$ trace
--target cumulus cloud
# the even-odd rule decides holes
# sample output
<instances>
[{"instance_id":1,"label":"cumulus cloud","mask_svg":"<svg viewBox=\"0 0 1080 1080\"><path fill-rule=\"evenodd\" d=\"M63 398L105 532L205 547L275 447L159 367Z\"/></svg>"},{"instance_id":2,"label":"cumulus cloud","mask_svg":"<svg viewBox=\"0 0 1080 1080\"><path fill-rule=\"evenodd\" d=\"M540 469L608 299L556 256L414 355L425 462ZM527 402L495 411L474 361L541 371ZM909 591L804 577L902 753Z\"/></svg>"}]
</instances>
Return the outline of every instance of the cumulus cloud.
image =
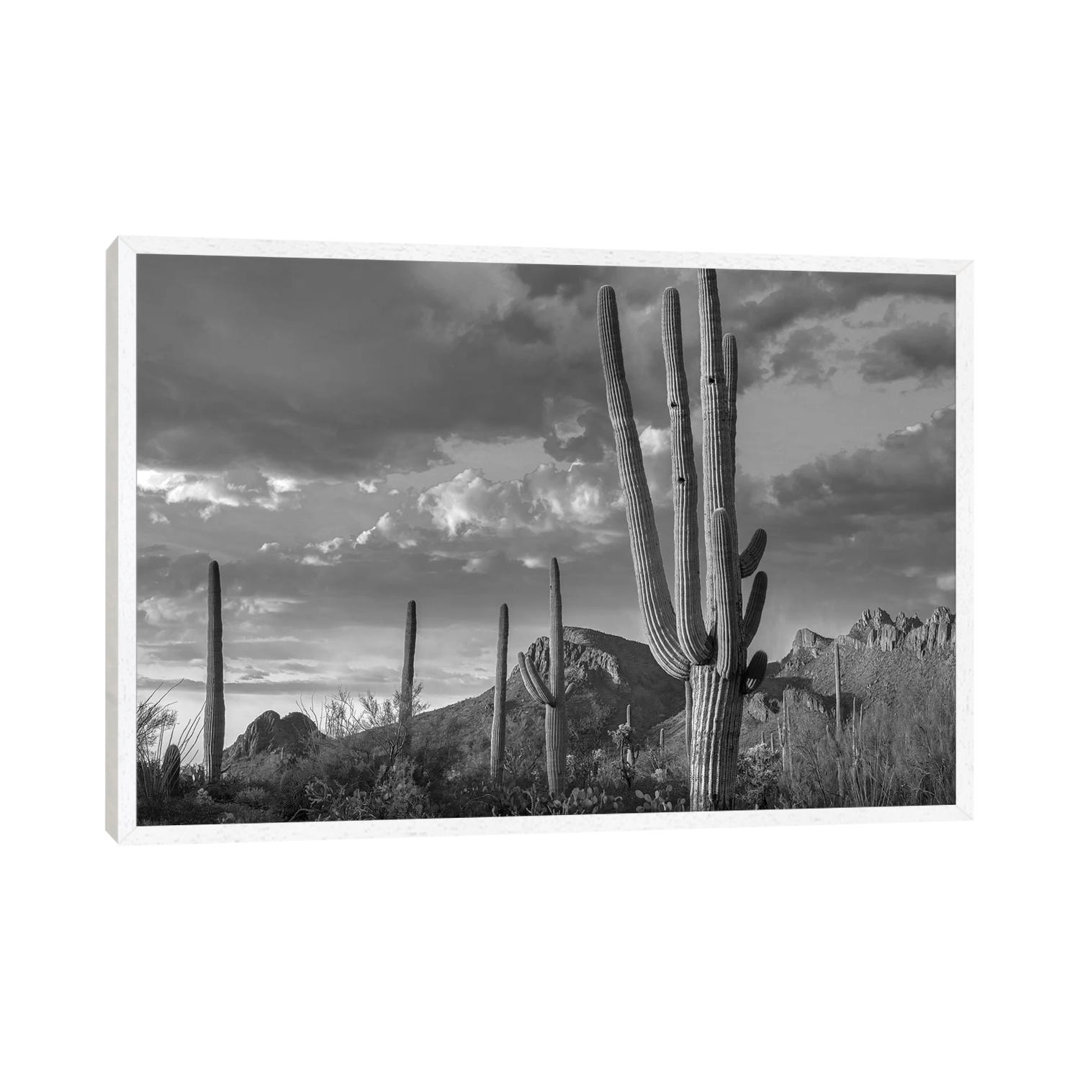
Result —
<instances>
[{"instance_id":1,"label":"cumulus cloud","mask_svg":"<svg viewBox=\"0 0 1080 1080\"><path fill-rule=\"evenodd\" d=\"M258 507L272 512L294 504L303 484L292 478L264 474L256 469L232 469L217 473L193 473L141 468L137 470L136 482L138 491L143 494L160 496L166 504L194 503L201 504L200 514L206 517L223 507ZM151 520L162 516L157 511L151 510Z\"/></svg>"},{"instance_id":2,"label":"cumulus cloud","mask_svg":"<svg viewBox=\"0 0 1080 1080\"><path fill-rule=\"evenodd\" d=\"M580 463L565 468L555 465L542 465L519 480L492 481L476 470L466 469L449 480L430 487L419 495L414 507L383 515L376 524L358 536L358 544L368 544L380 539L402 547L415 546L425 539L435 543L520 539L533 546L544 541L543 536L557 533L578 534L576 544L608 543L616 513L621 513L622 497L617 480L608 466Z\"/></svg>"}]
</instances>

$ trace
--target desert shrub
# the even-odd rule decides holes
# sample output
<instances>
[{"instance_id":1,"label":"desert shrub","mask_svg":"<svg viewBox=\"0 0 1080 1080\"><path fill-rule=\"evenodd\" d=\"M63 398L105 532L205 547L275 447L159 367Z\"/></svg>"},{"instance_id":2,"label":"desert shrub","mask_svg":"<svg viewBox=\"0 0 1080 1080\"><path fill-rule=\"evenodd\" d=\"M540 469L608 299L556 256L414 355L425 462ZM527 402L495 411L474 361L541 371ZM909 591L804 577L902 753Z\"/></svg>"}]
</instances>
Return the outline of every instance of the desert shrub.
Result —
<instances>
[{"instance_id":1,"label":"desert shrub","mask_svg":"<svg viewBox=\"0 0 1080 1080\"><path fill-rule=\"evenodd\" d=\"M266 788L258 786L251 786L240 789L236 794L235 802L255 808L264 809L270 807L272 800L271 794Z\"/></svg>"},{"instance_id":2,"label":"desert shrub","mask_svg":"<svg viewBox=\"0 0 1080 1080\"><path fill-rule=\"evenodd\" d=\"M845 716L840 739L838 743L832 718L800 718L792 735L791 777L781 779L778 804L799 807L933 805L955 803L955 689L950 681L926 691L909 691L892 705L878 702Z\"/></svg>"},{"instance_id":3,"label":"desert shrub","mask_svg":"<svg viewBox=\"0 0 1080 1080\"><path fill-rule=\"evenodd\" d=\"M177 712L166 699L172 687L159 686L154 692L136 704L136 747L138 758L141 760L152 752L153 745L161 740L162 736L173 729L177 721Z\"/></svg>"},{"instance_id":4,"label":"desert shrub","mask_svg":"<svg viewBox=\"0 0 1080 1080\"><path fill-rule=\"evenodd\" d=\"M201 743L202 725L201 710L177 732L177 712L166 699L169 689L160 687L136 705L136 789L137 803L149 811L153 804L175 797L184 786L185 775ZM166 756L172 750L174 763L171 783L165 767Z\"/></svg>"},{"instance_id":5,"label":"desert shrub","mask_svg":"<svg viewBox=\"0 0 1080 1080\"><path fill-rule=\"evenodd\" d=\"M386 777L371 788L350 791L342 784L318 778L310 782L305 791L308 819L319 821L348 820L389 820L430 817L431 813L426 789L414 781L410 762L396 764Z\"/></svg>"},{"instance_id":6,"label":"desert shrub","mask_svg":"<svg viewBox=\"0 0 1080 1080\"><path fill-rule=\"evenodd\" d=\"M566 774L571 788L598 788L609 790L615 789L624 784L620 755L616 749L597 748L590 751L574 753L568 756Z\"/></svg>"},{"instance_id":7,"label":"desert shrub","mask_svg":"<svg viewBox=\"0 0 1080 1080\"><path fill-rule=\"evenodd\" d=\"M759 809L776 808L781 802L782 767L780 753L763 744L758 744L744 750L738 757L734 803L734 809Z\"/></svg>"}]
</instances>

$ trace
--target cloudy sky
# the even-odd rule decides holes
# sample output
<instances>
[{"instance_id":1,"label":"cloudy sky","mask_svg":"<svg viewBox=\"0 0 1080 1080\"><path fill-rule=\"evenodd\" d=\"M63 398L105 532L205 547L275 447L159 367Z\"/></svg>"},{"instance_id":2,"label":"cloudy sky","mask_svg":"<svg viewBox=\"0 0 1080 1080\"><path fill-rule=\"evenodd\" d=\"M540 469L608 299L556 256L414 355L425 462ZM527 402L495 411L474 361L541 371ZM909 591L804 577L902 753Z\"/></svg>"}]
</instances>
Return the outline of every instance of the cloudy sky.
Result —
<instances>
[{"instance_id":1,"label":"cloudy sky","mask_svg":"<svg viewBox=\"0 0 1080 1080\"><path fill-rule=\"evenodd\" d=\"M320 700L340 687L389 694L398 678L405 602L418 600L417 672L433 705L478 693L492 682L498 605L510 603L512 652L547 630L547 559L561 559L566 622L642 639L594 325L597 288L610 282L618 294L626 363L662 538L670 554L672 517L659 299L666 285L681 289L690 394L696 399L698 329L694 270L144 255L138 257L138 630L140 690L182 680L173 697L185 717L201 704L205 654L205 587L207 558L219 559L223 586L228 741L264 708L288 711L299 698ZM952 277L721 270L718 276L726 326L739 340L738 513L744 541L758 525L769 531L769 598L756 644L778 660L802 625L830 635L848 627L867 605L927 614L937 603L954 604L954 289Z\"/></svg>"}]
</instances>

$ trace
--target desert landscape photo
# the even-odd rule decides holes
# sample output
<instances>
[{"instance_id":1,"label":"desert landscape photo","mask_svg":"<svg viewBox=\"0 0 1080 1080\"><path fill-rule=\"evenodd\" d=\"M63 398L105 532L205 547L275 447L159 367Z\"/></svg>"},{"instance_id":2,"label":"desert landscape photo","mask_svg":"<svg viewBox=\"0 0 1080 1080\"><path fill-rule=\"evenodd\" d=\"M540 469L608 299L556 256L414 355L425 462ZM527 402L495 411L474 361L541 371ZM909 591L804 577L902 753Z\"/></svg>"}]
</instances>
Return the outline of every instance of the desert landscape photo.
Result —
<instances>
[{"instance_id":1,"label":"desert landscape photo","mask_svg":"<svg viewBox=\"0 0 1080 1080\"><path fill-rule=\"evenodd\" d=\"M139 826L940 805L956 801L955 277L939 275L391 260L139 254L137 266L137 798Z\"/></svg>"}]
</instances>

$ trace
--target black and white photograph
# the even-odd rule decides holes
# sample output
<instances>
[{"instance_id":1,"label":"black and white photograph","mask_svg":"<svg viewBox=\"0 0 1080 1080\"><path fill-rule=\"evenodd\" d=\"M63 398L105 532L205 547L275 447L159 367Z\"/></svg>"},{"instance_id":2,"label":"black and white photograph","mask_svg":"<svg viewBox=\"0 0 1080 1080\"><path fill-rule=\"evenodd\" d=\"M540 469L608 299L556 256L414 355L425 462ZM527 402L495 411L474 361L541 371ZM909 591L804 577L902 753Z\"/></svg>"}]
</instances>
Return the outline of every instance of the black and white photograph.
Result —
<instances>
[{"instance_id":1,"label":"black and white photograph","mask_svg":"<svg viewBox=\"0 0 1080 1080\"><path fill-rule=\"evenodd\" d=\"M297 258L165 253L136 256L136 796L139 827L593 815L689 814L948 806L957 802L956 274L383 258Z\"/></svg>"}]
</instances>

